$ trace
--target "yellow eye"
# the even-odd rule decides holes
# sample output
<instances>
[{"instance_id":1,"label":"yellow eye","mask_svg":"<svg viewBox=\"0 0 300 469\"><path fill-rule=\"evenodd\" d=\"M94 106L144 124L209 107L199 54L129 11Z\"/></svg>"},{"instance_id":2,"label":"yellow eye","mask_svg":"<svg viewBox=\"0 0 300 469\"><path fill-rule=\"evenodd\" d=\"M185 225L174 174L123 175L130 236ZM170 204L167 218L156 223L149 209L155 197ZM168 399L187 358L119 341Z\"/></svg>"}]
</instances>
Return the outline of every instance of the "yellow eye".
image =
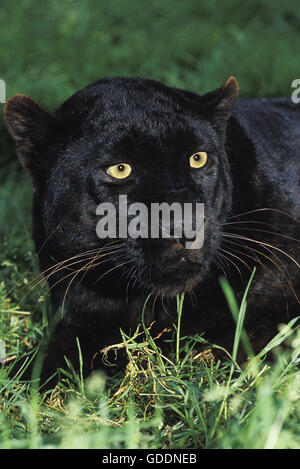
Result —
<instances>
[{"instance_id":1,"label":"yellow eye","mask_svg":"<svg viewBox=\"0 0 300 469\"><path fill-rule=\"evenodd\" d=\"M190 166L191 168L195 168L197 169L202 167L206 164L207 160L207 153L205 152L197 152L190 157Z\"/></svg>"},{"instance_id":2,"label":"yellow eye","mask_svg":"<svg viewBox=\"0 0 300 469\"><path fill-rule=\"evenodd\" d=\"M114 178L118 179L122 179L127 178L130 174L132 170L131 166L129 164L125 163L119 163L119 164L112 166L111 166L107 169L107 173Z\"/></svg>"}]
</instances>

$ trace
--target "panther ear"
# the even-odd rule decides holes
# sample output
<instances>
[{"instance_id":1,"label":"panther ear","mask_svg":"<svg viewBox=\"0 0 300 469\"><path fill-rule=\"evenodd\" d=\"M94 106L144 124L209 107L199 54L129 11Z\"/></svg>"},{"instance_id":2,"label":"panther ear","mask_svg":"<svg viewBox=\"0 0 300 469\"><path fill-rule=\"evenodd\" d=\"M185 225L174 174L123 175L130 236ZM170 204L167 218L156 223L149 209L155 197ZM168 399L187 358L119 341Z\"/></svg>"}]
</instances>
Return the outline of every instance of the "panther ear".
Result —
<instances>
[{"instance_id":1,"label":"panther ear","mask_svg":"<svg viewBox=\"0 0 300 469\"><path fill-rule=\"evenodd\" d=\"M201 96L199 104L201 105L201 109L205 112L212 115L213 119L220 120L218 119L227 120L230 116L231 112L238 95L239 88L237 80L233 77L229 77L222 87L216 89Z\"/></svg>"},{"instance_id":2,"label":"panther ear","mask_svg":"<svg viewBox=\"0 0 300 469\"><path fill-rule=\"evenodd\" d=\"M4 108L4 117L7 128L11 135L17 141L17 152L21 163L28 171L33 180L40 169L42 170L46 164L42 157L41 149L45 147L47 140L58 127L58 123L57 118L44 109L36 102L25 95L18 94L10 98L7 102Z\"/></svg>"}]
</instances>

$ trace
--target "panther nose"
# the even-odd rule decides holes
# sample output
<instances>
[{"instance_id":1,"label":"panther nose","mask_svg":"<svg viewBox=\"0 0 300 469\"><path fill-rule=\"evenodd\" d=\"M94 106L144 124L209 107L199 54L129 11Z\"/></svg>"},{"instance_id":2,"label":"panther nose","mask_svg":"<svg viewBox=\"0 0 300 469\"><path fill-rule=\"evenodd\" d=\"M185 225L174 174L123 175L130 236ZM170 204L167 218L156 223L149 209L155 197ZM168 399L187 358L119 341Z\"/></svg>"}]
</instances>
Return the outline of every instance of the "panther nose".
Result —
<instances>
[{"instance_id":1,"label":"panther nose","mask_svg":"<svg viewBox=\"0 0 300 469\"><path fill-rule=\"evenodd\" d=\"M199 262L199 254L198 250L192 249L185 249L184 245L179 241L176 239L173 240L175 241L172 245L172 249L174 254L178 256L181 256L179 260L179 264L185 261L189 261L196 264Z\"/></svg>"},{"instance_id":2,"label":"panther nose","mask_svg":"<svg viewBox=\"0 0 300 469\"><path fill-rule=\"evenodd\" d=\"M190 248L187 249L184 245L185 241L184 240L180 240L175 238L174 242L173 249L176 254L182 254L182 256L179 262L184 262L182 261L187 260L193 263L198 263L199 261L199 255L200 255L199 251L196 247L197 240L197 236L195 236L190 245ZM195 249L193 249L193 245L195 245Z\"/></svg>"},{"instance_id":3,"label":"panther nose","mask_svg":"<svg viewBox=\"0 0 300 469\"><path fill-rule=\"evenodd\" d=\"M179 240L175 238L174 240L175 242L173 246L174 251L179 253L184 250L184 246L183 245Z\"/></svg>"},{"instance_id":4,"label":"panther nose","mask_svg":"<svg viewBox=\"0 0 300 469\"><path fill-rule=\"evenodd\" d=\"M185 257L186 255L186 251L182 242L172 237L168 237L170 238L161 238L152 240L151 244L154 250L155 249L162 250L160 251L169 257L171 258L169 259L176 257L177 259L181 257Z\"/></svg>"}]
</instances>

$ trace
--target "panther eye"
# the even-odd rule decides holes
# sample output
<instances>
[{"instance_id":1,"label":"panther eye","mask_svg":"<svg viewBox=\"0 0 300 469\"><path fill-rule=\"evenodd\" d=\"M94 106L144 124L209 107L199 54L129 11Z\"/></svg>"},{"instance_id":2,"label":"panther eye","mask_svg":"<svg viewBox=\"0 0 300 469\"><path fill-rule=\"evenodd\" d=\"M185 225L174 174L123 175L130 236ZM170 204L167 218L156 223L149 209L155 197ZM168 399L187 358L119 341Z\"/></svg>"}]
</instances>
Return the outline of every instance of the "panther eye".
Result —
<instances>
[{"instance_id":1,"label":"panther eye","mask_svg":"<svg viewBox=\"0 0 300 469\"><path fill-rule=\"evenodd\" d=\"M191 168L195 168L197 169L202 167L206 164L207 160L207 153L205 152L196 152L198 153L194 153L190 158L190 166Z\"/></svg>"},{"instance_id":2,"label":"panther eye","mask_svg":"<svg viewBox=\"0 0 300 469\"><path fill-rule=\"evenodd\" d=\"M131 173L132 169L130 165L126 163L119 163L119 164L111 166L107 169L107 173L111 176L116 179L124 179L128 177Z\"/></svg>"}]
</instances>

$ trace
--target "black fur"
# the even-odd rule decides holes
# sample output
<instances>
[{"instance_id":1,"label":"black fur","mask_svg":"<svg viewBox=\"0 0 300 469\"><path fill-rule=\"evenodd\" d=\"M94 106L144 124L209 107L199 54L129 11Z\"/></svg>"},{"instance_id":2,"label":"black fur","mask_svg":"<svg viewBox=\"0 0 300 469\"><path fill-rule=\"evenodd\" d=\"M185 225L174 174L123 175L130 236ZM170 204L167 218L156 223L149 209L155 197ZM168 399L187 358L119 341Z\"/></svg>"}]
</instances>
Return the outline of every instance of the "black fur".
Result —
<instances>
[{"instance_id":1,"label":"black fur","mask_svg":"<svg viewBox=\"0 0 300 469\"><path fill-rule=\"evenodd\" d=\"M235 79L231 78L220 88L203 96L169 87L154 81L137 78L107 78L99 81L78 92L58 108L53 115L41 109L39 105L26 96L20 95L11 98L6 105L5 116L8 129L17 142L19 158L31 176L35 188L33 218L34 238L42 271L48 272L54 311L63 304L63 318L57 328L49 348L45 366L50 370L64 364L64 354L75 360L77 352L75 337L79 337L87 373L96 353L105 346L120 341L119 329L132 332L140 321L143 305L149 292L154 292L146 308L146 322L156 321L157 331L176 322L176 293L185 292L182 333L204 332L207 338L228 348L232 344L234 324L217 278L225 272L240 300L254 264L257 271L249 293L246 326L254 348L258 350L276 333L279 322L286 322L299 311L299 240L300 109L287 98L269 99L236 99L238 91ZM99 249L109 240L101 241L96 235L96 206L103 201L117 202L119 194L126 194L129 202L205 202L205 240L203 248L183 254L182 246L173 240L122 240L122 251L101 258L102 264L79 271L87 264L88 256L72 258L91 249ZM127 180L114 181L106 173L106 167L121 162L128 162L134 170ZM189 168L189 156L198 151L207 151L208 163L198 171ZM57 263L74 258L65 263L58 272Z\"/></svg>"}]
</instances>

